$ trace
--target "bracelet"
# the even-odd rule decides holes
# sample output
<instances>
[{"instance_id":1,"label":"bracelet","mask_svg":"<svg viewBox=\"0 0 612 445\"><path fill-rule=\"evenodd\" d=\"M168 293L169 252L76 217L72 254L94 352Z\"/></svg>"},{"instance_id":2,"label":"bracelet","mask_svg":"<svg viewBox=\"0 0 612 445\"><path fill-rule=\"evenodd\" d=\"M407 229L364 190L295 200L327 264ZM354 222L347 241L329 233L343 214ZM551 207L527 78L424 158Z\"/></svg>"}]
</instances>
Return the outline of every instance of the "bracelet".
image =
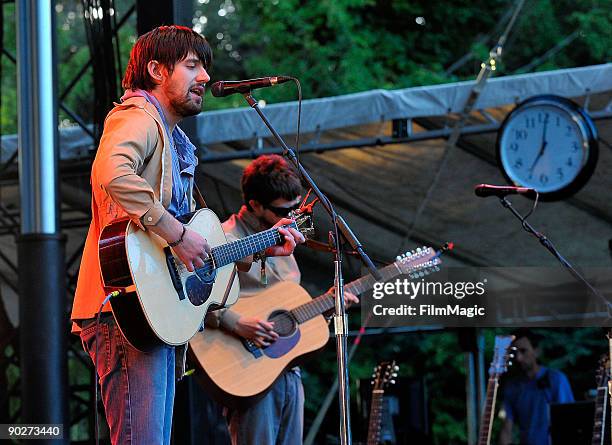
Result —
<instances>
[{"instance_id":1,"label":"bracelet","mask_svg":"<svg viewBox=\"0 0 612 445\"><path fill-rule=\"evenodd\" d=\"M186 227L184 224L182 227L182 232L180 238L176 241L172 242L168 242L168 246L171 247L175 247L179 245L179 244L183 242L183 239L186 232Z\"/></svg>"}]
</instances>

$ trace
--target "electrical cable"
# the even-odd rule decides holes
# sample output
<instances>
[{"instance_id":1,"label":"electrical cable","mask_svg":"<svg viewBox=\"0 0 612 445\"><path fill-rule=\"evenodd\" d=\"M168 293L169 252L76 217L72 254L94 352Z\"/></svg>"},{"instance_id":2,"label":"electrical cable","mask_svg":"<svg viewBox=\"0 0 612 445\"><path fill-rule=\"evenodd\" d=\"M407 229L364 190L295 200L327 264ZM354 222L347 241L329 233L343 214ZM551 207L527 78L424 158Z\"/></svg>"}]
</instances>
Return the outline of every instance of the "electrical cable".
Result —
<instances>
[{"instance_id":1,"label":"electrical cable","mask_svg":"<svg viewBox=\"0 0 612 445\"><path fill-rule=\"evenodd\" d=\"M99 445L99 436L98 413L98 381L99 383L98 370L99 344L98 340L100 323L101 313L103 308L108 302L110 298L118 296L122 293L119 289L107 294L100 307L96 317L95 342L95 350L94 371L95 375L94 384L94 427L95 441L96 445Z\"/></svg>"}]
</instances>

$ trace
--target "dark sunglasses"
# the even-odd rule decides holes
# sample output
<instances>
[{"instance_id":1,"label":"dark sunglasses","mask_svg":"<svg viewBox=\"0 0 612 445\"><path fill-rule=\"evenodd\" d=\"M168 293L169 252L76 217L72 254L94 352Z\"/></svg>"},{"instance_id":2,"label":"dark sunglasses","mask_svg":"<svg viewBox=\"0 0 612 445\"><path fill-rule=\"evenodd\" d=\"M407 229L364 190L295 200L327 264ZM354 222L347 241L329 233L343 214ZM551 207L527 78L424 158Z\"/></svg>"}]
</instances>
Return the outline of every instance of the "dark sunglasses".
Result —
<instances>
[{"instance_id":1,"label":"dark sunglasses","mask_svg":"<svg viewBox=\"0 0 612 445\"><path fill-rule=\"evenodd\" d=\"M280 217L287 217L291 211L292 211L296 210L300 208L300 203L298 203L290 207L278 207L270 205L268 205L270 204L263 206L273 212L276 215Z\"/></svg>"}]
</instances>

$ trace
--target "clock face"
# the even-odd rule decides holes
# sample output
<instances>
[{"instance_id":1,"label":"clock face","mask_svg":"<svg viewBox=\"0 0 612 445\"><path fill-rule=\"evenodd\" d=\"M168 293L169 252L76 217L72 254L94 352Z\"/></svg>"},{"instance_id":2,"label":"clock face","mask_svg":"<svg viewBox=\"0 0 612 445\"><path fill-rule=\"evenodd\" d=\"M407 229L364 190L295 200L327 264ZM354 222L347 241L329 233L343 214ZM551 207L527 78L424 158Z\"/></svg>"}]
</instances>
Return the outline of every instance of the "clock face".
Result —
<instances>
[{"instance_id":1,"label":"clock face","mask_svg":"<svg viewBox=\"0 0 612 445\"><path fill-rule=\"evenodd\" d=\"M590 125L587 114L579 112L579 107L566 99L550 96L541 96L526 101L518 106L507 117L502 126L498 140L498 159L506 177L514 184L535 189L545 196L553 197L565 191L575 191L583 185L593 171L596 158L595 126Z\"/></svg>"}]
</instances>

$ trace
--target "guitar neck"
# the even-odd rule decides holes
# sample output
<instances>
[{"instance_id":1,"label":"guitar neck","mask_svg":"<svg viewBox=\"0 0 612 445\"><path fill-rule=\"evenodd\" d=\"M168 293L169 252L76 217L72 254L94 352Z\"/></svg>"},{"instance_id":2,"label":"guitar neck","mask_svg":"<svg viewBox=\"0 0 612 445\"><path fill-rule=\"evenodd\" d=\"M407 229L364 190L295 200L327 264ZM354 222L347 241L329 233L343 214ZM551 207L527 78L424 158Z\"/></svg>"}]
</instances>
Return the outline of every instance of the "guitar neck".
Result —
<instances>
[{"instance_id":1,"label":"guitar neck","mask_svg":"<svg viewBox=\"0 0 612 445\"><path fill-rule=\"evenodd\" d=\"M593 426L592 445L603 445L607 403L608 391L608 386L602 386L597 389L597 394L595 402L595 413Z\"/></svg>"},{"instance_id":2,"label":"guitar neck","mask_svg":"<svg viewBox=\"0 0 612 445\"><path fill-rule=\"evenodd\" d=\"M604 419L605 417L605 407L610 406L610 418L611 420L610 425L612 425L612 329L610 329L608 333L608 346L609 344L608 353L608 360L607 364L608 368L608 374L607 372L608 379L607 383L608 389L608 394L605 395L606 402L604 405ZM607 403L608 397L610 401L610 404ZM605 427L605 425L602 429L602 433ZM602 444L603 442L603 433L602 435Z\"/></svg>"},{"instance_id":3,"label":"guitar neck","mask_svg":"<svg viewBox=\"0 0 612 445\"><path fill-rule=\"evenodd\" d=\"M493 413L495 406L499 377L498 375L492 375L488 381L486 398L481 420L481 426L479 436L478 445L489 445L490 443L491 433L493 421Z\"/></svg>"},{"instance_id":4,"label":"guitar neck","mask_svg":"<svg viewBox=\"0 0 612 445\"><path fill-rule=\"evenodd\" d=\"M373 390L369 420L367 439L367 445L378 445L380 433L380 428L383 410L383 402L384 390L380 389L378 390Z\"/></svg>"},{"instance_id":5,"label":"guitar neck","mask_svg":"<svg viewBox=\"0 0 612 445\"><path fill-rule=\"evenodd\" d=\"M291 312L299 323L303 323L335 307L335 296L327 293L315 298L311 301L294 308ZM344 291L359 295L373 288L376 281L370 274L368 274L344 286ZM402 273L395 262L379 270L384 281L387 281L396 276Z\"/></svg>"},{"instance_id":6,"label":"guitar neck","mask_svg":"<svg viewBox=\"0 0 612 445\"><path fill-rule=\"evenodd\" d=\"M276 245L282 244L283 238L276 228L272 228L223 245L212 248L212 256L214 260L215 267L219 268ZM297 230L297 226L294 223L283 227L287 228L291 227Z\"/></svg>"}]
</instances>

